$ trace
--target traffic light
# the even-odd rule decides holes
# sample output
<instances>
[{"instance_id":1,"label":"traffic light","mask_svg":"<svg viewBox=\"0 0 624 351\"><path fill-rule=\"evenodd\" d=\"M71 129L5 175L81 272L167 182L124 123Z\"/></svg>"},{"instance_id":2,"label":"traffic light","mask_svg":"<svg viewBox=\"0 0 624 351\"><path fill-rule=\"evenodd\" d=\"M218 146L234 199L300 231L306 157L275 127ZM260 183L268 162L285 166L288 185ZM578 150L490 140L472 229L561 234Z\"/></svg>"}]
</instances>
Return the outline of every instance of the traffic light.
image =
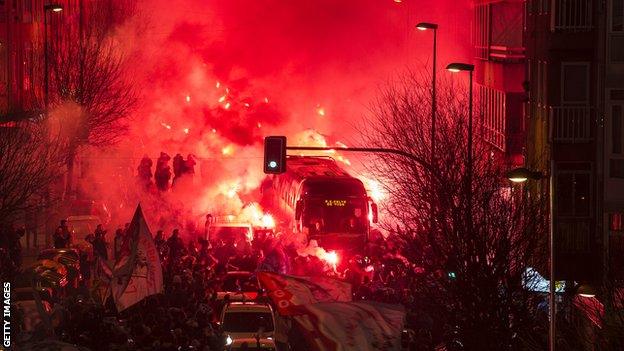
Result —
<instances>
[{"instance_id":1,"label":"traffic light","mask_svg":"<svg viewBox=\"0 0 624 351\"><path fill-rule=\"evenodd\" d=\"M285 136L267 136L264 140L264 173L269 174L280 174L286 172L286 149L287 141Z\"/></svg>"}]
</instances>

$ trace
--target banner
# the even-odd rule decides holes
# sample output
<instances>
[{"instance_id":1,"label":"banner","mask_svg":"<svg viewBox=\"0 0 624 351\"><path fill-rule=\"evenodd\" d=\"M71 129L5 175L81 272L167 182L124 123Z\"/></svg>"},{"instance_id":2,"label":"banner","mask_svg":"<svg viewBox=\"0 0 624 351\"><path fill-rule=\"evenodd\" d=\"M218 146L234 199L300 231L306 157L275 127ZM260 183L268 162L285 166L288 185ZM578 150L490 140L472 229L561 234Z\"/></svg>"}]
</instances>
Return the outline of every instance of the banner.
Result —
<instances>
[{"instance_id":1,"label":"banner","mask_svg":"<svg viewBox=\"0 0 624 351\"><path fill-rule=\"evenodd\" d=\"M299 307L303 305L324 302L341 302L351 301L352 297L351 288L351 284L336 279L325 277L303 277L284 275L264 271L257 274L260 285L268 291L268 295L276 305L278 313L282 315L295 315L300 313Z\"/></svg>"},{"instance_id":2,"label":"banner","mask_svg":"<svg viewBox=\"0 0 624 351\"><path fill-rule=\"evenodd\" d=\"M399 305L392 305L365 301L360 302L334 302L313 304L302 306L303 314L292 317L294 322L293 326L303 337L304 343L314 351L388 351L401 349L401 333L403 329L405 314L404 308Z\"/></svg>"},{"instance_id":3,"label":"banner","mask_svg":"<svg viewBox=\"0 0 624 351\"><path fill-rule=\"evenodd\" d=\"M130 248L129 253L121 257L116 264L113 273L113 277L111 284L112 295L119 312L135 304L150 295L161 293L163 289L163 283L162 270L158 252L155 245L139 204L126 234Z\"/></svg>"}]
</instances>

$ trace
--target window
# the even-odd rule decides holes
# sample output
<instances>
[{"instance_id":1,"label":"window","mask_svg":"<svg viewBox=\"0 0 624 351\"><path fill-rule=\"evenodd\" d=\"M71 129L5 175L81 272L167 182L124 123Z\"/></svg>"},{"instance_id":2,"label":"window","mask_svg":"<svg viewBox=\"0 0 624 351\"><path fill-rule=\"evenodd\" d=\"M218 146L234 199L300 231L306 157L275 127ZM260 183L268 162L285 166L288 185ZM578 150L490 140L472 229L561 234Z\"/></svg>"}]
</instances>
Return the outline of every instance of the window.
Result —
<instances>
[{"instance_id":1,"label":"window","mask_svg":"<svg viewBox=\"0 0 624 351\"><path fill-rule=\"evenodd\" d=\"M612 153L617 154L623 154L622 138L623 132L622 117L623 119L622 112L622 105L613 105L612 108L612 115L611 113L612 121L611 131L612 137Z\"/></svg>"},{"instance_id":2,"label":"window","mask_svg":"<svg viewBox=\"0 0 624 351\"><path fill-rule=\"evenodd\" d=\"M606 135L610 136L609 144L608 148L610 152L609 169L609 176L615 178L624 179L624 103L617 100L624 100L623 91L619 90L612 90L610 95L612 100L610 110L609 123L607 124L611 131Z\"/></svg>"},{"instance_id":3,"label":"window","mask_svg":"<svg viewBox=\"0 0 624 351\"><path fill-rule=\"evenodd\" d=\"M609 216L609 220L610 226L609 224L610 231L624 231L624 222L623 224L624 217L624 213L611 213Z\"/></svg>"},{"instance_id":4,"label":"window","mask_svg":"<svg viewBox=\"0 0 624 351\"><path fill-rule=\"evenodd\" d=\"M587 103L589 99L589 63L562 63L562 75L561 79L562 95L562 103Z\"/></svg>"},{"instance_id":5,"label":"window","mask_svg":"<svg viewBox=\"0 0 624 351\"><path fill-rule=\"evenodd\" d=\"M474 35L475 57L481 59L487 60L489 57L490 33L490 4L482 4L480 5L475 5L474 20L475 25L474 28Z\"/></svg>"},{"instance_id":6,"label":"window","mask_svg":"<svg viewBox=\"0 0 624 351\"><path fill-rule=\"evenodd\" d=\"M611 0L612 5L611 12L611 32L624 32L624 1L620 0Z\"/></svg>"},{"instance_id":7,"label":"window","mask_svg":"<svg viewBox=\"0 0 624 351\"><path fill-rule=\"evenodd\" d=\"M589 171L563 171L557 174L556 182L557 216L564 217L590 217L590 211L591 177Z\"/></svg>"},{"instance_id":8,"label":"window","mask_svg":"<svg viewBox=\"0 0 624 351\"><path fill-rule=\"evenodd\" d=\"M505 151L505 119L506 97L504 92L481 85L477 85L477 94L480 107L483 118L482 124L483 123L484 132L483 139L502 151Z\"/></svg>"},{"instance_id":9,"label":"window","mask_svg":"<svg viewBox=\"0 0 624 351\"><path fill-rule=\"evenodd\" d=\"M474 11L474 35L475 57L484 60L492 59L501 60L516 60L524 58L524 50L522 37L524 22L524 10L522 2L496 2L494 3L476 5Z\"/></svg>"},{"instance_id":10,"label":"window","mask_svg":"<svg viewBox=\"0 0 624 351\"><path fill-rule=\"evenodd\" d=\"M522 3L518 2L500 2L491 4L491 46L503 46L509 48L519 48L523 46L522 39L523 14Z\"/></svg>"},{"instance_id":11,"label":"window","mask_svg":"<svg viewBox=\"0 0 624 351\"><path fill-rule=\"evenodd\" d=\"M615 178L624 179L624 159L610 159L609 165L610 169L609 173L610 177Z\"/></svg>"}]
</instances>

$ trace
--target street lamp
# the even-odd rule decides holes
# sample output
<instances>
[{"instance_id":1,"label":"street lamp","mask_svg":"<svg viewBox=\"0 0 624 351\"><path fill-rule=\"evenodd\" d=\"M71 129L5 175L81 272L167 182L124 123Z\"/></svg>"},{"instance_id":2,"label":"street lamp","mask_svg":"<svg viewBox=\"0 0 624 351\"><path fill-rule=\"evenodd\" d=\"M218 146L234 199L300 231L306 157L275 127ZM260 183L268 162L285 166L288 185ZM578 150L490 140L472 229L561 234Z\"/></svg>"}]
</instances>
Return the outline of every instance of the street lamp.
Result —
<instances>
[{"instance_id":1,"label":"street lamp","mask_svg":"<svg viewBox=\"0 0 624 351\"><path fill-rule=\"evenodd\" d=\"M555 242L554 235L554 212L555 208L554 203L554 163L551 158L550 166L549 185L549 249L550 253L549 286L549 351L555 351L556 345L556 308L555 285L555 251L554 246ZM521 183L531 179L538 180L544 178L540 172L531 171L525 168L518 168L508 172L508 178L513 182Z\"/></svg>"},{"instance_id":2,"label":"street lamp","mask_svg":"<svg viewBox=\"0 0 624 351\"><path fill-rule=\"evenodd\" d=\"M468 137L467 144L468 142L467 167L466 187L467 193L467 204L468 208L467 215L468 231L472 230L472 177L473 165L472 148L473 130L472 126L473 122L473 77L474 65L463 63L451 63L447 65L446 69L454 73L465 71L469 72L469 105L468 128Z\"/></svg>"},{"instance_id":3,"label":"street lamp","mask_svg":"<svg viewBox=\"0 0 624 351\"><path fill-rule=\"evenodd\" d=\"M542 178L542 172L535 172L525 168L517 168L507 172L507 178L511 181L517 183L521 183L525 182L529 179L538 180Z\"/></svg>"},{"instance_id":4,"label":"street lamp","mask_svg":"<svg viewBox=\"0 0 624 351\"><path fill-rule=\"evenodd\" d=\"M45 109L47 110L49 102L49 87L48 48L48 37L47 22L48 12L53 12L58 13L62 11L63 7L59 4L48 4L44 6L44 11L43 15L44 19L44 101Z\"/></svg>"},{"instance_id":5,"label":"street lamp","mask_svg":"<svg viewBox=\"0 0 624 351\"><path fill-rule=\"evenodd\" d=\"M44 5L44 10L49 11L57 12L61 12L63 9L63 7L59 4L47 4L49 5Z\"/></svg>"},{"instance_id":6,"label":"street lamp","mask_svg":"<svg viewBox=\"0 0 624 351\"><path fill-rule=\"evenodd\" d=\"M47 117L49 102L49 79L48 56L48 37L47 22L48 12L60 13L64 8L58 4L48 4L43 6L44 36L44 43L43 47L44 53L44 112ZM48 211L49 199L49 186L46 193L46 212ZM49 243L49 235L46 235L46 245L50 244ZM46 222L46 233L49 233L48 226Z\"/></svg>"},{"instance_id":7,"label":"street lamp","mask_svg":"<svg viewBox=\"0 0 624 351\"><path fill-rule=\"evenodd\" d=\"M433 41L432 84L431 121L431 162L433 166L435 156L435 140L436 112L437 108L436 103L436 73L437 51L437 31L438 25L433 23L421 22L416 25L416 28L422 31L431 30L433 31Z\"/></svg>"},{"instance_id":8,"label":"street lamp","mask_svg":"<svg viewBox=\"0 0 624 351\"><path fill-rule=\"evenodd\" d=\"M582 297L588 298L592 298L596 296L596 290L593 286L586 284L580 284L577 288L576 294Z\"/></svg>"}]
</instances>

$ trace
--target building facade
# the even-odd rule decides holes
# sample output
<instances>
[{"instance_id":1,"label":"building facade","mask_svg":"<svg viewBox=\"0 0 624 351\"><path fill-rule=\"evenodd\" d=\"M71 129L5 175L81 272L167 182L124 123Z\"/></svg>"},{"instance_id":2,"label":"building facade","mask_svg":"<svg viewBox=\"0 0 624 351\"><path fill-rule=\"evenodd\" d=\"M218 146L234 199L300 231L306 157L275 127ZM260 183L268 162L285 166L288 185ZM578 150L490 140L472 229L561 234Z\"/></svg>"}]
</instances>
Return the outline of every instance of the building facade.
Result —
<instances>
[{"instance_id":1,"label":"building facade","mask_svg":"<svg viewBox=\"0 0 624 351\"><path fill-rule=\"evenodd\" d=\"M524 42L526 50L526 63L525 68L527 99L524 108L524 120L527 127L526 152L526 166L540 170L554 180L554 224L557 279L598 283L610 275L616 277L622 274L624 247L622 239L622 213L624 209L624 161L622 145L622 103L624 99L624 55L623 0L526 0L524 4ZM548 188L547 179L541 182L542 191Z\"/></svg>"},{"instance_id":2,"label":"building facade","mask_svg":"<svg viewBox=\"0 0 624 351\"><path fill-rule=\"evenodd\" d=\"M57 1L37 0L0 0L0 121L7 121L28 118L42 110L45 98L45 77L46 62L43 48L47 42L52 43L62 30L72 23L82 23L84 1L76 0L61 0Z\"/></svg>"},{"instance_id":3,"label":"building facade","mask_svg":"<svg viewBox=\"0 0 624 351\"><path fill-rule=\"evenodd\" d=\"M473 35L475 70L475 99L481 128L478 132L492 148L494 154L510 167L524 164L524 146L523 103L526 95L523 87L525 55L522 32L523 26L523 2L516 0L477 0L474 5Z\"/></svg>"}]
</instances>

